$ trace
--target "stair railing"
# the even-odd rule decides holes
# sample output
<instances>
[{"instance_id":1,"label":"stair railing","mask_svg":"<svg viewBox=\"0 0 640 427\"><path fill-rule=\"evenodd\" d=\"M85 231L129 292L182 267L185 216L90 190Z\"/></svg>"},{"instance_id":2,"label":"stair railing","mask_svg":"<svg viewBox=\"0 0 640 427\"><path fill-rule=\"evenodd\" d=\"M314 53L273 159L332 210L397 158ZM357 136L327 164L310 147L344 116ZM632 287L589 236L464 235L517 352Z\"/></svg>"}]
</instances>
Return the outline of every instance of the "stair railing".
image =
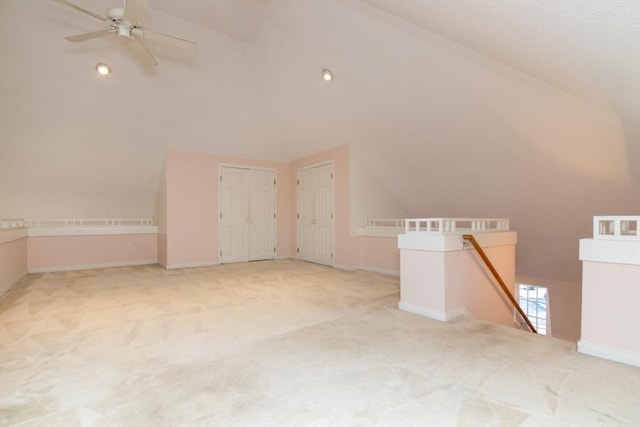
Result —
<instances>
[{"instance_id":1,"label":"stair railing","mask_svg":"<svg viewBox=\"0 0 640 427\"><path fill-rule=\"evenodd\" d=\"M463 240L470 242L476 250L484 262L500 285L502 289L509 299L514 307L518 312L529 328L533 333L537 333L535 328L510 291L482 248L472 234L463 234Z\"/></svg>"}]
</instances>

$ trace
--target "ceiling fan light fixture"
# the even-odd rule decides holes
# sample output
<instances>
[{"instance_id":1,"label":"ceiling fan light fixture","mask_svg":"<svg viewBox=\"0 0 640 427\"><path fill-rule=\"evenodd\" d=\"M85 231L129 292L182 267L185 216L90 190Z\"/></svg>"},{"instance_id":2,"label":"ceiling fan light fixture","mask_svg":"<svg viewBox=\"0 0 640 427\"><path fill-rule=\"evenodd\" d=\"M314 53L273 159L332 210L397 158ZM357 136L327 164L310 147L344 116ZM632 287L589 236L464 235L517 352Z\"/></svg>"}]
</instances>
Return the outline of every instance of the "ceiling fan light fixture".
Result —
<instances>
[{"instance_id":1,"label":"ceiling fan light fixture","mask_svg":"<svg viewBox=\"0 0 640 427\"><path fill-rule=\"evenodd\" d=\"M111 72L111 70L108 64L102 63L98 63L96 66L96 70L99 76L108 76Z\"/></svg>"},{"instance_id":2,"label":"ceiling fan light fixture","mask_svg":"<svg viewBox=\"0 0 640 427\"><path fill-rule=\"evenodd\" d=\"M334 77L332 71L328 69L323 69L322 72L322 76L323 80L328 82L334 79L332 78Z\"/></svg>"}]
</instances>

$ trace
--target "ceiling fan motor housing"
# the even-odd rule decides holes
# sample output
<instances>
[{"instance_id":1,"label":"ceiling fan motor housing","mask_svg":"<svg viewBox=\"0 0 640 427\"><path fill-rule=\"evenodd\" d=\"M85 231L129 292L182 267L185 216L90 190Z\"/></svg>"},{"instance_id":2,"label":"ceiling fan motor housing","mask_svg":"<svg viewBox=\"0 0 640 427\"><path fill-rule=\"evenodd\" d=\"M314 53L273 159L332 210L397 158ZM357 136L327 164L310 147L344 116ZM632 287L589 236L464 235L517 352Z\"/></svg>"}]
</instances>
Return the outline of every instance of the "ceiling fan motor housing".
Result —
<instances>
[{"instance_id":1,"label":"ceiling fan motor housing","mask_svg":"<svg viewBox=\"0 0 640 427\"><path fill-rule=\"evenodd\" d=\"M117 25L117 30L116 32L117 36L124 38L131 38L131 31L132 25L123 19L124 12L124 8L113 7L106 10L106 16Z\"/></svg>"},{"instance_id":2,"label":"ceiling fan motor housing","mask_svg":"<svg viewBox=\"0 0 640 427\"><path fill-rule=\"evenodd\" d=\"M116 23L118 23L122 22L122 20L124 13L124 9L122 8L117 7L113 7L108 9L107 10L105 16Z\"/></svg>"}]
</instances>

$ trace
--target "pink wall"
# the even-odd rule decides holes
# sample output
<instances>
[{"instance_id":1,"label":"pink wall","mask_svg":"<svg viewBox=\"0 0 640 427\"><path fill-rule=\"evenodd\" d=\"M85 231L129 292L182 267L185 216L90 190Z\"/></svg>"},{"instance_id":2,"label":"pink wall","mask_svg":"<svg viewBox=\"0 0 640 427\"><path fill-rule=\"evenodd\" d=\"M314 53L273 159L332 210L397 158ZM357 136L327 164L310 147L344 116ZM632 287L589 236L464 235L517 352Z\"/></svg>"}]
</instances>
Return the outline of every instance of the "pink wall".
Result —
<instances>
[{"instance_id":1,"label":"pink wall","mask_svg":"<svg viewBox=\"0 0 640 427\"><path fill-rule=\"evenodd\" d=\"M158 261L158 264L166 268L167 264L167 237L166 233L161 233L159 232L157 236Z\"/></svg>"},{"instance_id":2,"label":"pink wall","mask_svg":"<svg viewBox=\"0 0 640 427\"><path fill-rule=\"evenodd\" d=\"M397 238L393 237L381 237L359 236L359 248L360 258L359 267L366 270L376 271L382 273L398 275L400 272L400 251L398 248Z\"/></svg>"},{"instance_id":3,"label":"pink wall","mask_svg":"<svg viewBox=\"0 0 640 427\"><path fill-rule=\"evenodd\" d=\"M399 270L399 253L395 238L362 238L351 235L350 212L350 150L347 144L294 161L289 164L219 156L207 154L174 150L168 150L166 154L166 187L160 191L166 191L166 212L156 212L156 218L166 218L166 250L163 241L162 226L159 235L159 261L170 268L219 264L218 203L219 166L232 165L275 169L277 174L277 258L294 257L297 239L295 218L296 214L296 177L297 169L328 162L334 163L335 210L335 254L334 263L337 267L362 268L397 274Z\"/></svg>"},{"instance_id":4,"label":"pink wall","mask_svg":"<svg viewBox=\"0 0 640 427\"><path fill-rule=\"evenodd\" d=\"M580 342L599 349L633 357L640 363L640 335L638 328L640 317L640 265L606 263L600 262L583 261L582 321Z\"/></svg>"},{"instance_id":5,"label":"pink wall","mask_svg":"<svg viewBox=\"0 0 640 427\"><path fill-rule=\"evenodd\" d=\"M25 237L0 244L0 297L6 293L10 288L26 275L27 271L27 239Z\"/></svg>"},{"instance_id":6,"label":"pink wall","mask_svg":"<svg viewBox=\"0 0 640 427\"><path fill-rule=\"evenodd\" d=\"M218 173L217 163L212 156L181 151L168 151L166 157L166 216L167 238L166 247L167 253L166 266L188 266L217 264L218 258L218 246L217 225L218 203L217 187Z\"/></svg>"},{"instance_id":7,"label":"pink wall","mask_svg":"<svg viewBox=\"0 0 640 427\"><path fill-rule=\"evenodd\" d=\"M158 228L157 240L158 252L158 263L166 268L167 262L167 221L166 217L167 211L167 179L166 164L162 171L159 190L156 197L156 201L154 209L154 223Z\"/></svg>"},{"instance_id":8,"label":"pink wall","mask_svg":"<svg viewBox=\"0 0 640 427\"><path fill-rule=\"evenodd\" d=\"M350 223L350 162L349 158L350 152L349 145L342 145L337 147L311 155L295 161L290 164L291 183L290 188L290 200L292 200L290 212L291 218L296 218L296 178L298 169L322 163L332 161L334 166L335 213L335 250L334 265L338 267L357 267L360 260L359 248L360 248L358 236L351 236ZM296 248L297 240L295 221L291 221L290 248Z\"/></svg>"},{"instance_id":9,"label":"pink wall","mask_svg":"<svg viewBox=\"0 0 640 427\"><path fill-rule=\"evenodd\" d=\"M447 309L446 303L445 270L444 252L403 249L400 252L401 262L401 309L407 309L403 305L409 305L417 310L408 310L444 320Z\"/></svg>"},{"instance_id":10,"label":"pink wall","mask_svg":"<svg viewBox=\"0 0 640 427\"><path fill-rule=\"evenodd\" d=\"M276 169L277 189L277 257L292 257L290 232L291 210L289 167L284 163L260 161L174 150L168 150L166 156L166 266L170 268L204 265L214 265L219 263L219 237L218 224L219 202L218 198L219 170L220 165L232 165Z\"/></svg>"},{"instance_id":11,"label":"pink wall","mask_svg":"<svg viewBox=\"0 0 640 427\"><path fill-rule=\"evenodd\" d=\"M513 326L513 306L491 273L475 250L445 252L445 272L447 287L447 309L456 309L456 307L465 307L469 314L476 318L497 323ZM485 252L512 293L515 282L515 245L510 245L483 248Z\"/></svg>"},{"instance_id":12,"label":"pink wall","mask_svg":"<svg viewBox=\"0 0 640 427\"><path fill-rule=\"evenodd\" d=\"M335 208L335 265L339 267L356 268L360 267L390 273L399 273L399 253L395 239L385 238L362 238L351 235L350 212L350 150L347 144L294 161L289 164L226 157L207 154L172 150L166 152L166 212L156 212L156 217L166 217L166 237L160 231L158 236L159 261L170 268L203 265L214 265L219 262L218 209L218 186L219 168L222 164L275 169L277 174L277 258L294 257L297 238L295 221L296 207L296 181L297 169L331 161L334 166ZM163 240L166 238L166 250Z\"/></svg>"},{"instance_id":13,"label":"pink wall","mask_svg":"<svg viewBox=\"0 0 640 427\"><path fill-rule=\"evenodd\" d=\"M401 249L401 301L399 308L441 320L447 320L462 314L467 314L482 320L513 326L513 308L475 251L469 250L441 251ZM514 282L515 245L505 245L484 248L486 253L504 280L511 289Z\"/></svg>"},{"instance_id":14,"label":"pink wall","mask_svg":"<svg viewBox=\"0 0 640 427\"><path fill-rule=\"evenodd\" d=\"M49 271L142 264L155 264L157 260L157 234L123 234L121 235L98 235L29 237L27 244L27 267L29 272Z\"/></svg>"}]
</instances>

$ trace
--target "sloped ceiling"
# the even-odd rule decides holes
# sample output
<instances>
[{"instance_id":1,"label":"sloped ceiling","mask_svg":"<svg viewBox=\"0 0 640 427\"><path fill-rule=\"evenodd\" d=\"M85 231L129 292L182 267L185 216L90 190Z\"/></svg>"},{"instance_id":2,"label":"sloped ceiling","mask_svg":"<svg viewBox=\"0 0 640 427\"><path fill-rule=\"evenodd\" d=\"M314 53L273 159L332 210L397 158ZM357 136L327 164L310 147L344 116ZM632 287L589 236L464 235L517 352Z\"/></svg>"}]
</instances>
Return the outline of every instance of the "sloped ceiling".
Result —
<instances>
[{"instance_id":1,"label":"sloped ceiling","mask_svg":"<svg viewBox=\"0 0 640 427\"><path fill-rule=\"evenodd\" d=\"M558 280L578 280L577 240L589 235L592 215L640 213L640 0L553 1L345 0L228 0L206 1L150 0L147 28L199 42L197 55L148 43L161 65L152 71L143 71L118 40L104 38L75 45L63 40L63 36L101 29L100 22L49 0L1 0L0 5L0 217L151 216L166 147L172 147L265 160L288 161L334 146L349 143L412 216L507 216L519 234L518 273ZM96 79L93 67L99 61L111 63L115 73L107 79ZM76 0L81 6L100 13L115 2ZM324 67L332 68L337 78L328 85L319 78Z\"/></svg>"}]
</instances>

